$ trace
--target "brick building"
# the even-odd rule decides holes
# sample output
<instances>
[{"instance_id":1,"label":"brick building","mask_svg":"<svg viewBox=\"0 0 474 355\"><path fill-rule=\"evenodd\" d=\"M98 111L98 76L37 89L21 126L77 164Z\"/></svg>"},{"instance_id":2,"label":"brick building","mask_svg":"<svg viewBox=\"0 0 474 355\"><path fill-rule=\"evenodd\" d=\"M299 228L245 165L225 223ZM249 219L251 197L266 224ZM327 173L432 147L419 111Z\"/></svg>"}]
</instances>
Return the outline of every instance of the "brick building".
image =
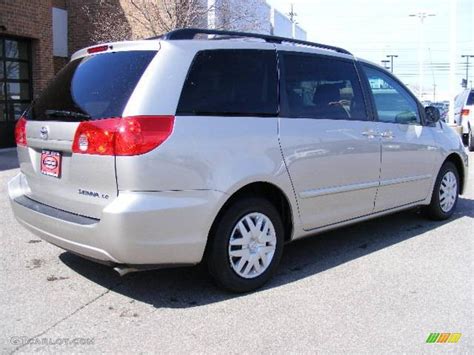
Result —
<instances>
[{"instance_id":1,"label":"brick building","mask_svg":"<svg viewBox=\"0 0 474 355\"><path fill-rule=\"evenodd\" d=\"M67 63L71 54L81 48L94 44L97 39L98 22L103 26L108 20L112 24L119 24L124 38L142 38L152 35L138 23L136 17L131 15L132 9L129 0L104 0L108 11L104 11L104 5L99 9L99 0L0 0L0 148L14 146L14 128L16 121L32 99L38 96L55 74L59 70ZM285 36L294 36L305 39L306 33L298 26L290 23L286 16L272 9L264 0L227 0L237 2L240 11L247 1L250 8L255 8L255 13L261 25L259 32L272 33ZM207 18L202 19L202 25L212 27L222 21L223 15L215 12L206 14ZM208 5L223 0L201 0Z\"/></svg>"}]
</instances>

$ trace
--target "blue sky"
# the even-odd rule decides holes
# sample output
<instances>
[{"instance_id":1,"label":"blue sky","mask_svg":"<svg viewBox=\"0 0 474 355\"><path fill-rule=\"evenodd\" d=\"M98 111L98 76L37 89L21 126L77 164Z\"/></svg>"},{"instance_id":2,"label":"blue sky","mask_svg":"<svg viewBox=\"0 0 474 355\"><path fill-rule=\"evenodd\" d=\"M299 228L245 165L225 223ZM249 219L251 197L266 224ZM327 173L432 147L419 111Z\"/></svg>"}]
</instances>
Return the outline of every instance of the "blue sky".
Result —
<instances>
[{"instance_id":1,"label":"blue sky","mask_svg":"<svg viewBox=\"0 0 474 355\"><path fill-rule=\"evenodd\" d=\"M456 24L456 56L458 65L456 72L456 92L461 90L460 82L465 75L465 59L460 58L461 54L474 54L474 0L292 0L266 0L269 4L284 13L288 13L292 2L297 15L296 20L307 32L309 40L344 47L357 56L380 64L387 54L397 54L394 65L394 72L402 81L414 89L418 84L418 51L420 22L418 18L408 16L409 14L424 11L437 15L425 19L424 27L425 47L424 54L424 76L423 85L426 99L432 99L433 81L436 85L437 99L447 99L449 95L449 71L450 21L449 10L451 1L457 1ZM474 86L474 58L472 58L469 76Z\"/></svg>"}]
</instances>

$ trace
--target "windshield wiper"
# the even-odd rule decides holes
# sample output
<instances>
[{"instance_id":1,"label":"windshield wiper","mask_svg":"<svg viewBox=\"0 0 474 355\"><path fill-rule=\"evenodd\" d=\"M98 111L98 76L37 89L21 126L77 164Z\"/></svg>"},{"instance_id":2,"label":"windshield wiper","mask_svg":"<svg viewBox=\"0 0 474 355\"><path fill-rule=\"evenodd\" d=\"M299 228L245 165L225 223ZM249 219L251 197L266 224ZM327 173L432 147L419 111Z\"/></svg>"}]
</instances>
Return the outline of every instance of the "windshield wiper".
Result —
<instances>
[{"instance_id":1,"label":"windshield wiper","mask_svg":"<svg viewBox=\"0 0 474 355\"><path fill-rule=\"evenodd\" d=\"M46 110L45 113L47 117L69 117L77 119L82 119L86 120L91 118L91 116L83 113L70 111L64 110Z\"/></svg>"}]
</instances>

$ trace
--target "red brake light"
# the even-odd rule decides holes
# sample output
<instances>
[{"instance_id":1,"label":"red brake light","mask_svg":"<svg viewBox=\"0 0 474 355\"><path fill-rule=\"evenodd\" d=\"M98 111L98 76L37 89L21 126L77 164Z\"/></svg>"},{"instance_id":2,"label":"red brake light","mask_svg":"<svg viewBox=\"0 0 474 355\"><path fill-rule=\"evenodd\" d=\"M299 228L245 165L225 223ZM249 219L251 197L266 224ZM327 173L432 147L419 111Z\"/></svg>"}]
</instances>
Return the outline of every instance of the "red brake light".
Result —
<instances>
[{"instance_id":1,"label":"red brake light","mask_svg":"<svg viewBox=\"0 0 474 355\"><path fill-rule=\"evenodd\" d=\"M27 123L26 119L22 116L17 122L15 128L15 137L17 146L26 146L27 144L26 127L26 123Z\"/></svg>"},{"instance_id":2,"label":"red brake light","mask_svg":"<svg viewBox=\"0 0 474 355\"><path fill-rule=\"evenodd\" d=\"M102 45L93 47L87 49L87 53L90 54L101 52L105 51L109 49L109 45Z\"/></svg>"},{"instance_id":3,"label":"red brake light","mask_svg":"<svg viewBox=\"0 0 474 355\"><path fill-rule=\"evenodd\" d=\"M461 114L463 116L468 116L470 111L468 110L470 109L462 109Z\"/></svg>"},{"instance_id":4,"label":"red brake light","mask_svg":"<svg viewBox=\"0 0 474 355\"><path fill-rule=\"evenodd\" d=\"M102 119L104 120L81 122L76 131L72 148L73 153L101 155L108 155L129 156L147 153L160 145L169 137L172 132L174 124L174 116L131 116L133 117Z\"/></svg>"}]
</instances>

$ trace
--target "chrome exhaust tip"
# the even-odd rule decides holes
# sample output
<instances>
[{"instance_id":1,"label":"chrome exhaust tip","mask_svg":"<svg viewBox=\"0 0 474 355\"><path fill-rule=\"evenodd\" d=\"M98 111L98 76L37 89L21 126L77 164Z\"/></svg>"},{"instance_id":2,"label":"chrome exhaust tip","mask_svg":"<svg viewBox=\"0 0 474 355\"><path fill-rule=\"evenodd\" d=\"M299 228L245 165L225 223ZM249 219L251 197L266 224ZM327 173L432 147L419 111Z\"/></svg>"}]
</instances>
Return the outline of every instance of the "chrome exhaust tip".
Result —
<instances>
[{"instance_id":1,"label":"chrome exhaust tip","mask_svg":"<svg viewBox=\"0 0 474 355\"><path fill-rule=\"evenodd\" d=\"M129 273L140 271L141 270L137 270L139 269L123 266L117 266L113 268L118 274L122 277Z\"/></svg>"}]
</instances>

